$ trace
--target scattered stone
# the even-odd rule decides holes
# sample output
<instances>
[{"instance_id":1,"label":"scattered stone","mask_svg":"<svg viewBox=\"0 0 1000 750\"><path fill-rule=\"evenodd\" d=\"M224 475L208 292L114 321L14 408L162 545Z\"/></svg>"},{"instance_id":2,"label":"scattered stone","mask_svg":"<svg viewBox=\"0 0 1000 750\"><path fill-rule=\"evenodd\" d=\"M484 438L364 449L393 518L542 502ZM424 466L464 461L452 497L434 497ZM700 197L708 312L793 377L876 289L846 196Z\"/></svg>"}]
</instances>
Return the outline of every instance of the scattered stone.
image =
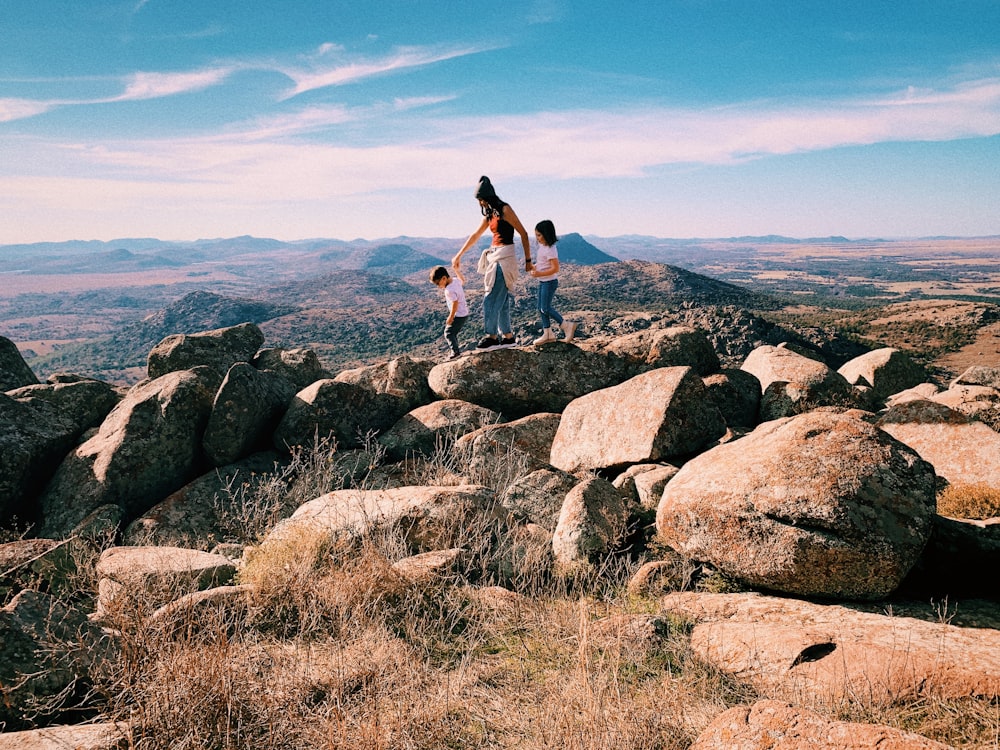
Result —
<instances>
[{"instance_id":1,"label":"scattered stone","mask_svg":"<svg viewBox=\"0 0 1000 750\"><path fill-rule=\"evenodd\" d=\"M39 383L38 379L28 366L14 342L0 335L0 392L5 392L14 389Z\"/></svg>"},{"instance_id":2,"label":"scattered stone","mask_svg":"<svg viewBox=\"0 0 1000 750\"><path fill-rule=\"evenodd\" d=\"M254 356L250 363L258 370L276 375L291 383L296 391L301 390L318 380L330 378L331 374L323 368L314 350L303 348L286 349L278 348L260 349Z\"/></svg>"},{"instance_id":3,"label":"scattered stone","mask_svg":"<svg viewBox=\"0 0 1000 750\"><path fill-rule=\"evenodd\" d=\"M898 349L887 347L874 350L850 360L837 370L850 385L863 385L871 388L874 398L878 401L884 401L887 397L909 388L915 387L927 380L927 371L916 363L904 352Z\"/></svg>"},{"instance_id":4,"label":"scattered stone","mask_svg":"<svg viewBox=\"0 0 1000 750\"><path fill-rule=\"evenodd\" d=\"M581 481L576 476L551 467L536 470L518 479L509 485L501 496L499 502L518 519L537 524L551 531L555 529L566 495Z\"/></svg>"},{"instance_id":5,"label":"scattered stone","mask_svg":"<svg viewBox=\"0 0 1000 750\"><path fill-rule=\"evenodd\" d=\"M609 481L599 478L591 478L582 481L569 492L564 500L552 540L552 548L556 562L566 574L589 567L592 561L614 549L623 538L626 531L628 516L626 506L618 490Z\"/></svg>"},{"instance_id":6,"label":"scattered stone","mask_svg":"<svg viewBox=\"0 0 1000 750\"><path fill-rule=\"evenodd\" d=\"M544 468L551 468L548 462L553 441L561 419L559 414L538 413L509 422L487 425L460 437L454 444L455 453L461 457L465 471L479 483L485 484L488 477L509 476L512 480L529 472Z\"/></svg>"},{"instance_id":7,"label":"scattered stone","mask_svg":"<svg viewBox=\"0 0 1000 750\"><path fill-rule=\"evenodd\" d=\"M460 399L444 399L416 408L405 415L379 437L379 443L386 448L388 457L398 460L417 454L432 455L438 450L448 448L461 436L485 426L499 423L504 420L499 413Z\"/></svg>"}]
</instances>

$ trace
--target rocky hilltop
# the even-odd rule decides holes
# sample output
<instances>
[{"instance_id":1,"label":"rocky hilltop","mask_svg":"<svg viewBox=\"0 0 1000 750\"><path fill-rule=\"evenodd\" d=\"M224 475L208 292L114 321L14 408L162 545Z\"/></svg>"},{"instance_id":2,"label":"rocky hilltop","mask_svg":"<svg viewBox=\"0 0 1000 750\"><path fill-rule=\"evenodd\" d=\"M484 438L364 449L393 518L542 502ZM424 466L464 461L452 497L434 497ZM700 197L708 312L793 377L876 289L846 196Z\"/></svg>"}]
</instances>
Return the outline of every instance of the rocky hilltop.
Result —
<instances>
[{"instance_id":1,"label":"rocky hilltop","mask_svg":"<svg viewBox=\"0 0 1000 750\"><path fill-rule=\"evenodd\" d=\"M832 360L817 346L734 308L679 306L668 314L609 316L578 342L472 352L447 363L405 354L374 365L332 371L310 347L265 346L282 307L202 298L198 308L247 319L215 329L165 335L146 353L146 377L129 388L67 373L40 382L9 341L0 338L0 515L18 538L0 545L0 725L21 729L71 708L119 720L129 711L93 700L87 688L120 661L133 635L116 619L137 586L145 592L138 621L190 635L208 622L191 607L231 613L259 606L264 584L252 575L255 562L307 543L364 552L363 540L385 529L402 530L407 544L391 562L394 579L422 591L462 588L463 596L518 596L518 571L530 560L535 574L589 590L618 562L631 566L630 590L656 612L627 622L648 630L647 650L670 618L683 618L696 659L758 695L780 697L702 721L693 747L767 747L717 739L766 735L765 726L872 738L853 747L946 747L888 726L831 724L808 709L864 691L876 702L1000 698L1000 631L883 614L892 597L987 597L1000 596L992 571L1000 550L995 523L939 515L936 501L942 486L1000 489L1000 435L988 425L1000 409L1000 367L978 367L942 384L899 349L882 348ZM658 294L699 300L698 279L661 266L633 261L616 265L613 279L601 265L577 270L568 286L591 308L630 295L635 275L652 276ZM282 500L253 525L254 488L283 486ZM293 494L306 456L322 456L324 482ZM179 307L146 323L149 332L200 320ZM76 590L87 549L96 557L96 594ZM126 729L137 737L156 730L134 714ZM38 713L38 700L60 695L59 711ZM121 746L123 725L114 724L103 747ZM747 294L734 286L725 302L739 305ZM729 594L697 585L725 580Z\"/></svg>"}]
</instances>

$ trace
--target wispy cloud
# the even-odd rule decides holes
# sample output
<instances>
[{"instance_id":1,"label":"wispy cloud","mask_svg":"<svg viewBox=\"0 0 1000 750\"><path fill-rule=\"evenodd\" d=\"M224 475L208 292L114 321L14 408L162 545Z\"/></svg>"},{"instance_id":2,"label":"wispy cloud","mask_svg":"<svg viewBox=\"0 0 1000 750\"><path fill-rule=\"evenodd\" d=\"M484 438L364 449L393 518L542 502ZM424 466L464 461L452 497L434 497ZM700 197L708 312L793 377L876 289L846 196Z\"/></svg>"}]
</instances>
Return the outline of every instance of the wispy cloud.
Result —
<instances>
[{"instance_id":1,"label":"wispy cloud","mask_svg":"<svg viewBox=\"0 0 1000 750\"><path fill-rule=\"evenodd\" d=\"M127 101L153 99L206 89L219 83L229 76L235 70L230 67L220 67L197 71L180 73L137 72L131 75L127 81L125 90L122 94L106 101Z\"/></svg>"},{"instance_id":2,"label":"wispy cloud","mask_svg":"<svg viewBox=\"0 0 1000 750\"><path fill-rule=\"evenodd\" d=\"M333 45L324 45L317 56L311 59L308 67L284 67L280 70L294 82L294 86L286 97L290 98L315 89L346 84L375 76L407 70L486 51L493 47L429 48L408 47L398 49L382 58L375 59L353 60L344 59L342 47ZM330 57L340 57L330 61Z\"/></svg>"},{"instance_id":3,"label":"wispy cloud","mask_svg":"<svg viewBox=\"0 0 1000 750\"><path fill-rule=\"evenodd\" d=\"M59 105L55 102L49 102L15 98L0 98L0 122L9 122L32 117L48 111Z\"/></svg>"}]
</instances>

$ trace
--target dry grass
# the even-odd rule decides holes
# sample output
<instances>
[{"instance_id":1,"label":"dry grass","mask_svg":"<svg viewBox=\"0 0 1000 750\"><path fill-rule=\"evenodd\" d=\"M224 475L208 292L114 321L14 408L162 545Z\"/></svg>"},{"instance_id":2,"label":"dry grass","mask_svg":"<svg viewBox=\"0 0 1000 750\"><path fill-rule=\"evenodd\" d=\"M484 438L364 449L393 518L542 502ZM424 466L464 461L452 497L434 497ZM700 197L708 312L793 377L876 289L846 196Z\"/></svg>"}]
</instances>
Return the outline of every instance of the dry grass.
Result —
<instances>
[{"instance_id":1,"label":"dry grass","mask_svg":"<svg viewBox=\"0 0 1000 750\"><path fill-rule=\"evenodd\" d=\"M439 750L443 748L517 748L525 750L684 750L720 711L767 696L698 660L689 646L690 624L661 614L656 598L628 592L626 585L637 563L617 557L582 578L566 579L553 575L551 558L530 535L502 534L489 522L479 529L450 530L472 551L464 565L436 583L414 584L397 573L391 564L413 553L404 529L388 528L348 542L309 532L259 547L241 570L240 582L254 587L242 606L201 612L180 628L166 628L149 620L156 600L134 590L106 624L119 634L118 654L95 679L96 704L107 717L131 723L135 749L380 750ZM1000 747L998 706L988 701L924 701L902 705L869 705L857 700L828 712L831 718L882 723L918 732L958 747ZM626 629L607 629L608 621L658 617L656 635L638 640ZM449 475L456 466L441 458L421 470ZM320 457L301 457L325 467ZM473 550L476 539L493 540Z\"/></svg>"},{"instance_id":2,"label":"dry grass","mask_svg":"<svg viewBox=\"0 0 1000 750\"><path fill-rule=\"evenodd\" d=\"M1000 490L984 483L951 483L940 492L937 499L937 512L942 515L954 518L977 519L981 520L1000 517Z\"/></svg>"}]
</instances>

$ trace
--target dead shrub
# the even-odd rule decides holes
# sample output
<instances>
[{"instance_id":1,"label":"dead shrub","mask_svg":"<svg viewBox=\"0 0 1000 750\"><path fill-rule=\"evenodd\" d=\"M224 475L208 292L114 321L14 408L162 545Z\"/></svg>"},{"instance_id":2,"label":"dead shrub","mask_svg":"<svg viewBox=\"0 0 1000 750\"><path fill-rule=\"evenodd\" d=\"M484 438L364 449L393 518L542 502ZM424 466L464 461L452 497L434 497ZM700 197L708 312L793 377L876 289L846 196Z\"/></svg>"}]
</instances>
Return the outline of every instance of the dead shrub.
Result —
<instances>
[{"instance_id":1,"label":"dead shrub","mask_svg":"<svg viewBox=\"0 0 1000 750\"><path fill-rule=\"evenodd\" d=\"M937 513L954 518L976 519L983 520L1000 516L1000 488L996 488L984 483L951 483L940 492L937 498Z\"/></svg>"}]
</instances>

